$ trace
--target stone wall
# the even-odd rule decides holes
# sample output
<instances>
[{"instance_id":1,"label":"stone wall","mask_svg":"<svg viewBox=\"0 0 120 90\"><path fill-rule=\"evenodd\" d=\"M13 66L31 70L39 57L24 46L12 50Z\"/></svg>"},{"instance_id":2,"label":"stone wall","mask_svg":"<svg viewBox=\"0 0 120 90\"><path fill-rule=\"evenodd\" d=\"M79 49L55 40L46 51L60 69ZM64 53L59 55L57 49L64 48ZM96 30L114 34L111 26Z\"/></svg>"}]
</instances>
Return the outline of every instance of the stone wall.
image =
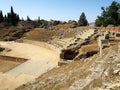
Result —
<instances>
[{"instance_id":1,"label":"stone wall","mask_svg":"<svg viewBox=\"0 0 120 90\"><path fill-rule=\"evenodd\" d=\"M20 58L16 57L6 56L0 55L0 59L3 60L10 61L21 62L22 63L28 60L29 59Z\"/></svg>"}]
</instances>

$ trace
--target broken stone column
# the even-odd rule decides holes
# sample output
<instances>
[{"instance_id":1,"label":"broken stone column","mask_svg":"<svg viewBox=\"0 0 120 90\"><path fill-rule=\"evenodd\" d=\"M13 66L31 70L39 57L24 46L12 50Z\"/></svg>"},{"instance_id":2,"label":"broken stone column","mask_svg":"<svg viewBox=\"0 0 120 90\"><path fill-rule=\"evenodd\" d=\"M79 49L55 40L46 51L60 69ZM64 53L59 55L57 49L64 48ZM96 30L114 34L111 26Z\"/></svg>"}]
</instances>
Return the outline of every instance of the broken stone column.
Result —
<instances>
[{"instance_id":1,"label":"broken stone column","mask_svg":"<svg viewBox=\"0 0 120 90\"><path fill-rule=\"evenodd\" d=\"M102 48L107 47L105 46L110 46L109 39L109 34L103 34L103 36L99 36L98 40L98 44L100 55L102 52Z\"/></svg>"},{"instance_id":2,"label":"broken stone column","mask_svg":"<svg viewBox=\"0 0 120 90\"><path fill-rule=\"evenodd\" d=\"M102 53L102 40L101 42L102 38L103 37L99 37L98 40L98 44L100 56Z\"/></svg>"}]
</instances>

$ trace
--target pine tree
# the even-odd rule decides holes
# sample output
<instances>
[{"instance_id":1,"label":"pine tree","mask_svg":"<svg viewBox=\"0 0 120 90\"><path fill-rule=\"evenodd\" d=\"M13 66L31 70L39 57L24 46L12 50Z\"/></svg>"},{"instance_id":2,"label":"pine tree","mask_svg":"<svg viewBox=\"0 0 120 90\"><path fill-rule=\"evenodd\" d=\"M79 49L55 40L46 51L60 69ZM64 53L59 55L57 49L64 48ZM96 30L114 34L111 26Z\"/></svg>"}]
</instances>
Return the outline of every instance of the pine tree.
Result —
<instances>
[{"instance_id":1,"label":"pine tree","mask_svg":"<svg viewBox=\"0 0 120 90\"><path fill-rule=\"evenodd\" d=\"M4 21L4 19L2 11L0 11L0 23Z\"/></svg>"},{"instance_id":2,"label":"pine tree","mask_svg":"<svg viewBox=\"0 0 120 90\"><path fill-rule=\"evenodd\" d=\"M83 11L79 19L78 24L81 26L87 26L88 25L88 21L87 20L84 12Z\"/></svg>"},{"instance_id":3,"label":"pine tree","mask_svg":"<svg viewBox=\"0 0 120 90\"><path fill-rule=\"evenodd\" d=\"M102 7L101 10L102 8L102 13L100 17L99 15L95 22L95 25L98 26L105 26L105 27L111 24L115 26L120 25L120 3L119 3L115 1L113 1L110 6L106 8ZM101 20L101 18L102 18L102 19Z\"/></svg>"}]
</instances>

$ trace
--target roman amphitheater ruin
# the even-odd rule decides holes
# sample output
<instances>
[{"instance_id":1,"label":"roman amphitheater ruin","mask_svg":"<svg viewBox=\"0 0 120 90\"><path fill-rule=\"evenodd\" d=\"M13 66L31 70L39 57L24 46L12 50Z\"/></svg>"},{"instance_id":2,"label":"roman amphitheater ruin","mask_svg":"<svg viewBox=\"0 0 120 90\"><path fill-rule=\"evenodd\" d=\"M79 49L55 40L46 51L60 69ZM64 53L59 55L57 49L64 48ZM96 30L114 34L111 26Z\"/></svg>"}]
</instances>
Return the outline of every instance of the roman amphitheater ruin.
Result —
<instances>
[{"instance_id":1,"label":"roman amphitheater ruin","mask_svg":"<svg viewBox=\"0 0 120 90\"><path fill-rule=\"evenodd\" d=\"M18 87L29 82L33 81L41 75L49 71L54 68L58 68L63 66L69 63L90 57L98 53L100 57L95 59L98 61L96 61L97 65L94 64L92 65L96 67L94 68L90 68L92 72L93 71L91 75L85 79L84 80L82 79L73 83L67 90L79 90L74 87L74 85L79 85L76 83L81 83L88 82L83 85L77 86L81 90L82 90L84 86L96 78L97 78L101 75L104 70L104 66L100 63L105 63L108 58L108 56L112 55L114 52L113 53L111 49L108 53L107 56L104 55L103 48L110 47L110 40L119 40L120 38L120 32L119 34L120 29L119 27L107 28L102 28L82 27L78 27L76 28L70 28L63 33L61 32L59 36L55 36L53 39L46 42L42 42L33 40L27 39L24 37L19 41L10 41L4 42L6 41L0 41L1 52L0 53L0 62L2 63L0 66L0 90L13 90ZM66 34L72 32L74 36L69 37L65 37ZM105 59L100 61L101 56L106 56L103 58ZM89 64L90 62L89 60L87 63ZM87 47L92 47L88 49L87 48ZM99 74L96 75L97 71ZM27 89L25 90L29 90L31 89ZM92 60L92 59L93 58L89 59Z\"/></svg>"}]
</instances>

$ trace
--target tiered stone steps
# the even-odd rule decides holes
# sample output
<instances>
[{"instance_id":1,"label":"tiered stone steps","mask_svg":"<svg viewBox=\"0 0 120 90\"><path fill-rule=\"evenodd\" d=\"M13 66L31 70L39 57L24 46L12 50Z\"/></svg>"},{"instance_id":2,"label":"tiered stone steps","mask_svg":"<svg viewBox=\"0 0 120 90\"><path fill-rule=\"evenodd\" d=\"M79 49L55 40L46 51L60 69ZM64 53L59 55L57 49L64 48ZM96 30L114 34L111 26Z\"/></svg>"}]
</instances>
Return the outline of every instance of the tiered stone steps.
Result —
<instances>
[{"instance_id":1,"label":"tiered stone steps","mask_svg":"<svg viewBox=\"0 0 120 90\"><path fill-rule=\"evenodd\" d=\"M76 31L77 29L77 34L72 38L70 40L66 40L57 38L56 40L56 38L48 43L51 44L58 48L62 50L63 49L67 49L67 48L72 46L73 47L79 44L82 44L80 43L87 39L92 35L94 34L94 29L88 29L90 30L84 29L83 30L80 28L75 28ZM68 31L70 31L69 29Z\"/></svg>"}]
</instances>

